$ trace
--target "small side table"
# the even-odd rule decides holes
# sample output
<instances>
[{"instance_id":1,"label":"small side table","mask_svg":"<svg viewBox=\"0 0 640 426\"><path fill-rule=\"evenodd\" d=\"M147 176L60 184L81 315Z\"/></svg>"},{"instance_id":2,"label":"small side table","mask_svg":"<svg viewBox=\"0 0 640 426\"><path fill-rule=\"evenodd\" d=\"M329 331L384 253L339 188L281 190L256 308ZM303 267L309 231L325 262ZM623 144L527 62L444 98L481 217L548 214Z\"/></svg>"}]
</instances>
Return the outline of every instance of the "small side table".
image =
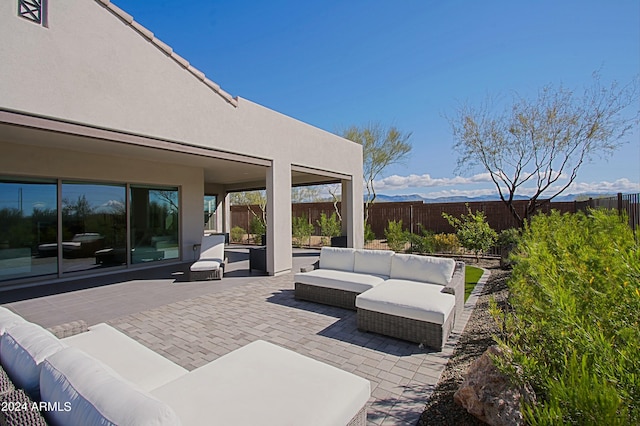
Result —
<instances>
[{"instance_id":1,"label":"small side table","mask_svg":"<svg viewBox=\"0 0 640 426\"><path fill-rule=\"evenodd\" d=\"M249 247L249 263L250 271L257 270L265 273L267 272L266 257L266 247L265 246L261 247Z\"/></svg>"}]
</instances>

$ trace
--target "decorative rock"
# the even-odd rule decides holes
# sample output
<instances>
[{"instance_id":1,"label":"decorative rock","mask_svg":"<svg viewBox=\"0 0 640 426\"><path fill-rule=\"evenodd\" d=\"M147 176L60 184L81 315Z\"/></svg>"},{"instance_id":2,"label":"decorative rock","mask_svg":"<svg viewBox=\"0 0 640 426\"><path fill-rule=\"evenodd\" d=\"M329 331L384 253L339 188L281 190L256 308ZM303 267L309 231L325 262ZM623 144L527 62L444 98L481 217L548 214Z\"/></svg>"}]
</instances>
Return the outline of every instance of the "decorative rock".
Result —
<instances>
[{"instance_id":1,"label":"decorative rock","mask_svg":"<svg viewBox=\"0 0 640 426\"><path fill-rule=\"evenodd\" d=\"M518 387L512 384L507 376L500 372L491 358L499 358L504 356L502 349L497 346L490 346L484 354L470 365L463 383L454 395L454 401L480 420L492 426L523 425L523 416L520 409L522 401L535 402L535 394L529 385Z\"/></svg>"}]
</instances>

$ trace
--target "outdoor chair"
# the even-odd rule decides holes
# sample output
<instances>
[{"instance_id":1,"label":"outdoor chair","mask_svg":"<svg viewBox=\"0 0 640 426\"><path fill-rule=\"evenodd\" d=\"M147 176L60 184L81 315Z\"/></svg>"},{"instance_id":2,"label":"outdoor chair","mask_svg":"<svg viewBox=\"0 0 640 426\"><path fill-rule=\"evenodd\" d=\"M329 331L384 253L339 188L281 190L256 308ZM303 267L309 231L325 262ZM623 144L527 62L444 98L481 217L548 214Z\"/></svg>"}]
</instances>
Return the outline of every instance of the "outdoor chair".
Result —
<instances>
[{"instance_id":1,"label":"outdoor chair","mask_svg":"<svg viewBox=\"0 0 640 426\"><path fill-rule=\"evenodd\" d=\"M223 277L223 271L227 260L224 256L225 235L219 235L207 235L203 236L201 246L199 259L190 267L190 280L194 281L220 279Z\"/></svg>"}]
</instances>

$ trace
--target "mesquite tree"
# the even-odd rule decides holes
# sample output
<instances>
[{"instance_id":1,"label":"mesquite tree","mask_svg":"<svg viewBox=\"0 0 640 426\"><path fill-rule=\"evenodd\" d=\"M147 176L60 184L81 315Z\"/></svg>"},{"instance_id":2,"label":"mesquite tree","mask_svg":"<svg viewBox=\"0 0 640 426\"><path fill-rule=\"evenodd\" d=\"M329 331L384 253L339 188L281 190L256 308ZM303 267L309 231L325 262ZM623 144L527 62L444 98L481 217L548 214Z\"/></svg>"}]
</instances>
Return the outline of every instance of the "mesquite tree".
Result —
<instances>
[{"instance_id":1,"label":"mesquite tree","mask_svg":"<svg viewBox=\"0 0 640 426\"><path fill-rule=\"evenodd\" d=\"M560 194L573 183L581 166L596 157L607 158L620 146L624 137L638 121L638 84L637 79L621 87L615 82L606 87L601 84L598 74L594 74L594 83L579 94L562 86L554 87L550 85L543 87L532 100L515 95L511 104L500 112L490 101L478 107L463 105L456 112L454 118L449 118L455 142L454 149L459 153L458 170L468 171L479 165L488 172L499 193L501 199L521 226L541 206ZM518 211L513 206L514 195L524 189L532 192L524 212ZM544 192L545 199L539 199Z\"/></svg>"}]
</instances>

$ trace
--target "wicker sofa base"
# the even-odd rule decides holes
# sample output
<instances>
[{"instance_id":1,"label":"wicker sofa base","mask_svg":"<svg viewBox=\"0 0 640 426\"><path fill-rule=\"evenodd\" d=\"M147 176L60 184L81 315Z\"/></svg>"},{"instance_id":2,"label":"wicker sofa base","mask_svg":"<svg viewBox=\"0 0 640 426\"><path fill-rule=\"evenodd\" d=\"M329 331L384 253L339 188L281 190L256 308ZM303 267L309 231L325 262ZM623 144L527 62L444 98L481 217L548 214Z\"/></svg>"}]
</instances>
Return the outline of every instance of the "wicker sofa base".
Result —
<instances>
[{"instance_id":1,"label":"wicker sofa base","mask_svg":"<svg viewBox=\"0 0 640 426\"><path fill-rule=\"evenodd\" d=\"M343 290L316 286L296 282L294 296L296 299L309 301L344 308L356 311L355 301L356 297L359 293Z\"/></svg>"},{"instance_id":2,"label":"wicker sofa base","mask_svg":"<svg viewBox=\"0 0 640 426\"><path fill-rule=\"evenodd\" d=\"M455 312L452 312L448 319L443 325L377 312L359 308L357 310L357 326L360 331L373 332L387 336L418 343L434 349L441 350L450 333L454 323Z\"/></svg>"},{"instance_id":3,"label":"wicker sofa base","mask_svg":"<svg viewBox=\"0 0 640 426\"><path fill-rule=\"evenodd\" d=\"M350 421L346 426L365 426L367 422L367 417L366 404Z\"/></svg>"}]
</instances>

